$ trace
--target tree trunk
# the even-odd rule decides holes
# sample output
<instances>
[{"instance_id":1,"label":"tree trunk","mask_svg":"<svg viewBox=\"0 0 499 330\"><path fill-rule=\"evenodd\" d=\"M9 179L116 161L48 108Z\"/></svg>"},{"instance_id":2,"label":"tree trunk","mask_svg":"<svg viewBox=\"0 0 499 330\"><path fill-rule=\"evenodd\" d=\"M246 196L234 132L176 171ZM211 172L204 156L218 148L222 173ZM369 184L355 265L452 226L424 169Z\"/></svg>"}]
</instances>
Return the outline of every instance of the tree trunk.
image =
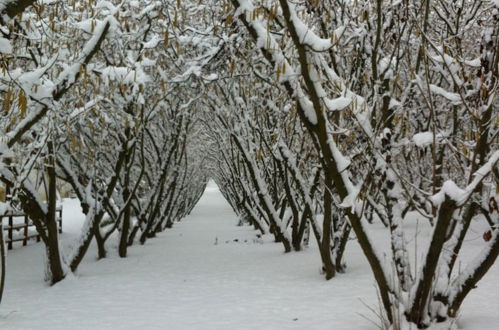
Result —
<instances>
[{"instance_id":1,"label":"tree trunk","mask_svg":"<svg viewBox=\"0 0 499 330\"><path fill-rule=\"evenodd\" d=\"M98 259L101 259L106 258L107 253L105 247L105 240L101 235L98 227L97 225L94 229L94 235L96 240L98 251Z\"/></svg>"},{"instance_id":2,"label":"tree trunk","mask_svg":"<svg viewBox=\"0 0 499 330\"><path fill-rule=\"evenodd\" d=\"M132 230L128 238L128 246L132 246L134 242L136 236L140 228L140 225L137 223L132 229Z\"/></svg>"},{"instance_id":3,"label":"tree trunk","mask_svg":"<svg viewBox=\"0 0 499 330\"><path fill-rule=\"evenodd\" d=\"M48 212L46 218L46 227L48 239L46 244L47 262L47 280L50 284L54 284L64 279L65 275L62 266L59 247L58 232L58 226L56 216L56 203L57 199L56 184L55 160L53 142L48 142L48 149L49 153L47 171L49 184L47 198L48 196Z\"/></svg>"},{"instance_id":4,"label":"tree trunk","mask_svg":"<svg viewBox=\"0 0 499 330\"><path fill-rule=\"evenodd\" d=\"M332 182L327 173L328 172L326 169L326 185L324 193L324 211L323 228L323 232L322 241L320 246L322 259L323 263L323 272L324 270L326 281L334 277L336 272L335 266L332 261L331 248L332 214L332 204L333 202L331 194L332 185L328 183Z\"/></svg>"},{"instance_id":5,"label":"tree trunk","mask_svg":"<svg viewBox=\"0 0 499 330\"><path fill-rule=\"evenodd\" d=\"M131 217L131 204L129 199L131 194L129 186L130 186L130 173L131 169L130 158L130 151L125 143L126 150L125 148L126 157L125 159L126 169L124 182L123 197L124 205L123 222L120 235L119 252L119 256L124 259L127 255L128 240L130 227ZM129 139L130 132L127 127L126 134Z\"/></svg>"},{"instance_id":6,"label":"tree trunk","mask_svg":"<svg viewBox=\"0 0 499 330\"><path fill-rule=\"evenodd\" d=\"M4 233L2 221L0 221L0 256L1 260L0 287L0 302L1 304L3 294L5 281L6 267L6 257L5 250L4 237Z\"/></svg>"}]
</instances>

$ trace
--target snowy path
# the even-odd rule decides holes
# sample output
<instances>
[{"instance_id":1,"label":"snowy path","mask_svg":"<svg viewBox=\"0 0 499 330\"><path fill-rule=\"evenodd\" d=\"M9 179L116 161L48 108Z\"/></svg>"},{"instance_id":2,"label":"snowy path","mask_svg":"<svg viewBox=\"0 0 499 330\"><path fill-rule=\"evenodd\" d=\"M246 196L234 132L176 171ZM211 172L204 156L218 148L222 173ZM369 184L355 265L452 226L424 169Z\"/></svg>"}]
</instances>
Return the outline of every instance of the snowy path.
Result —
<instances>
[{"instance_id":1,"label":"snowy path","mask_svg":"<svg viewBox=\"0 0 499 330\"><path fill-rule=\"evenodd\" d=\"M110 258L95 262L95 251L90 251L77 277L67 279L52 288L43 285L41 273L41 256L43 252L41 244L16 249L9 254L7 289L0 310L0 329L270 329L311 329L360 330L377 329L372 323L358 314L362 314L373 320L377 319L364 304L377 308L373 280L356 244L350 245L348 274L326 282L319 273L319 259L315 247L300 253L283 254L281 245L267 242L263 244L254 241L255 233L249 227L235 227L236 217L215 187L210 186L191 216L143 246L132 247L126 260L121 260L114 255L115 246L109 244ZM470 330L492 330L499 320L493 309L497 304L497 284L490 278L476 297L464 306L466 315L463 324ZM76 229L67 226L68 233ZM497 270L491 277L497 276Z\"/></svg>"}]
</instances>

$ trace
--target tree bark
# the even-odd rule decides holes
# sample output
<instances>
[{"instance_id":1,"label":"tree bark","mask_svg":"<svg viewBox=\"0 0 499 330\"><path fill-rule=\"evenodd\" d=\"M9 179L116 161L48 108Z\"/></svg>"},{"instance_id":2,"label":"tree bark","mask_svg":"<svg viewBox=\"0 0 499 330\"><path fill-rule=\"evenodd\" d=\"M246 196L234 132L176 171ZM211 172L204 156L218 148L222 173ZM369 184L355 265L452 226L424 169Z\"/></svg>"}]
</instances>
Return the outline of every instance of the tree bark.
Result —
<instances>
[{"instance_id":1,"label":"tree bark","mask_svg":"<svg viewBox=\"0 0 499 330\"><path fill-rule=\"evenodd\" d=\"M121 230L120 234L119 251L118 250L120 258L125 258L127 255L128 240L131 218L131 204L129 200L131 195L130 191L130 187L131 156L130 151L125 143L125 159L126 169L124 181L123 197L124 205L123 221ZM126 131L127 140L131 139L130 138L130 128L127 128Z\"/></svg>"},{"instance_id":2,"label":"tree bark","mask_svg":"<svg viewBox=\"0 0 499 330\"><path fill-rule=\"evenodd\" d=\"M59 247L58 230L58 226L56 216L56 205L57 199L56 182L55 159L53 142L51 140L48 144L48 153L49 151L47 171L49 184L48 199L48 212L46 216L46 227L48 239L46 243L47 263L48 270L47 268L49 278L47 279L52 285L64 279L65 275L62 264Z\"/></svg>"},{"instance_id":3,"label":"tree bark","mask_svg":"<svg viewBox=\"0 0 499 330\"><path fill-rule=\"evenodd\" d=\"M4 234L3 225L1 220L0 223L0 254L1 262L0 267L1 265L0 282L0 305L1 303L4 290L5 281L6 267L6 255L5 251Z\"/></svg>"},{"instance_id":4,"label":"tree bark","mask_svg":"<svg viewBox=\"0 0 499 330\"><path fill-rule=\"evenodd\" d=\"M27 8L32 5L37 1L35 0L14 0L16 1L11 1L6 3L5 8L2 12L2 14L7 14L10 18L14 18L16 15L20 14Z\"/></svg>"}]
</instances>

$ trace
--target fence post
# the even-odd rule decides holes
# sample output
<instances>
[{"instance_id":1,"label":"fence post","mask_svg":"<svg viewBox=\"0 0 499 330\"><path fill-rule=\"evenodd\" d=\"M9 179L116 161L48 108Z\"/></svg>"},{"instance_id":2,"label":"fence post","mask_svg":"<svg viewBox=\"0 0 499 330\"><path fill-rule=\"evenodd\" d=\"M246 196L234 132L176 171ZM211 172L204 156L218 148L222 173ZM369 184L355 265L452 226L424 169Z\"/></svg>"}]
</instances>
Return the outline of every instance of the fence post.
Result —
<instances>
[{"instance_id":1,"label":"fence post","mask_svg":"<svg viewBox=\"0 0 499 330\"><path fill-rule=\"evenodd\" d=\"M62 205L61 207L58 211L59 215L58 221L59 227L59 232L61 235L62 231Z\"/></svg>"},{"instance_id":2,"label":"fence post","mask_svg":"<svg viewBox=\"0 0 499 330\"><path fill-rule=\"evenodd\" d=\"M11 215L9 215L9 219L8 236L9 241L8 244L8 250L11 250L13 247L13 216Z\"/></svg>"},{"instance_id":3,"label":"fence post","mask_svg":"<svg viewBox=\"0 0 499 330\"><path fill-rule=\"evenodd\" d=\"M29 226L28 217L26 214L24 217L24 230L23 228L24 233L23 246L25 246L27 245L28 233L28 224Z\"/></svg>"}]
</instances>

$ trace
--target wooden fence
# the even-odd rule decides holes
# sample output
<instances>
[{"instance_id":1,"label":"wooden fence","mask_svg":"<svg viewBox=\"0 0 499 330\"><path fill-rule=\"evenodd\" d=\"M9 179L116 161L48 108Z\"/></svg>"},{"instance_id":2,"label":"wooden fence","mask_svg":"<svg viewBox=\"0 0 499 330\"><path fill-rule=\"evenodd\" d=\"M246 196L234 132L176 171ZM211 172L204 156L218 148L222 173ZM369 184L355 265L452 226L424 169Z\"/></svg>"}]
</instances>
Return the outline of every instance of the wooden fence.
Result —
<instances>
[{"instance_id":1,"label":"wooden fence","mask_svg":"<svg viewBox=\"0 0 499 330\"><path fill-rule=\"evenodd\" d=\"M18 213L9 214L0 216L0 221L2 221L4 230L7 232L7 238L5 241L10 251L13 247L13 243L21 241L23 242L23 246L27 245L28 240L34 239L38 242L40 241L40 237L37 232L32 221L26 214ZM56 210L59 233L62 233L62 206L58 206ZM35 229L30 232L30 228ZM7 219L6 223L3 221Z\"/></svg>"}]
</instances>

